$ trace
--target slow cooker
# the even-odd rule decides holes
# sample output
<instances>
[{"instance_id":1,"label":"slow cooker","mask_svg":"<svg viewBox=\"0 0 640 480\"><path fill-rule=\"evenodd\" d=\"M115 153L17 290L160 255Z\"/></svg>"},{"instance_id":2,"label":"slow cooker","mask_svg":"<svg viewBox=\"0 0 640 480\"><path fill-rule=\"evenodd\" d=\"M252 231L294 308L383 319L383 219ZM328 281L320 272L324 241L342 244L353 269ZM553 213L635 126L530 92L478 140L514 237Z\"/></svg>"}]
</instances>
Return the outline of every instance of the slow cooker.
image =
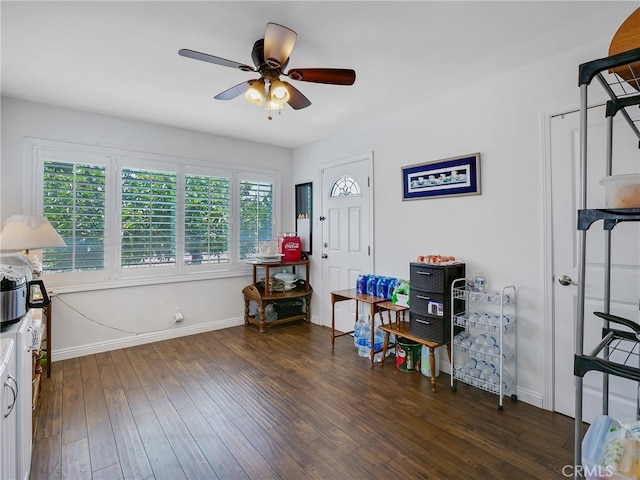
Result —
<instances>
[{"instance_id":1,"label":"slow cooker","mask_svg":"<svg viewBox=\"0 0 640 480\"><path fill-rule=\"evenodd\" d=\"M8 325L20 321L30 308L45 308L49 303L49 298L42 280L32 280L32 263L23 255L1 255L0 260L0 329Z\"/></svg>"}]
</instances>

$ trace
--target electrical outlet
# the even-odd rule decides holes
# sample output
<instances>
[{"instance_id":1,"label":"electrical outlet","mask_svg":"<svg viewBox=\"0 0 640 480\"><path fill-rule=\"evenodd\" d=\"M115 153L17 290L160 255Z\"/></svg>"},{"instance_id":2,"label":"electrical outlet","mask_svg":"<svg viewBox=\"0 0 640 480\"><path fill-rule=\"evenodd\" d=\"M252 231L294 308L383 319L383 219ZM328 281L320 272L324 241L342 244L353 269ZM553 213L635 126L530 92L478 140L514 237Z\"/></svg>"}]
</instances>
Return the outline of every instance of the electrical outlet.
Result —
<instances>
[{"instance_id":1,"label":"electrical outlet","mask_svg":"<svg viewBox=\"0 0 640 480\"><path fill-rule=\"evenodd\" d=\"M182 308L180 307L176 307L175 318L176 323L179 323L183 321L184 319L182 312Z\"/></svg>"}]
</instances>

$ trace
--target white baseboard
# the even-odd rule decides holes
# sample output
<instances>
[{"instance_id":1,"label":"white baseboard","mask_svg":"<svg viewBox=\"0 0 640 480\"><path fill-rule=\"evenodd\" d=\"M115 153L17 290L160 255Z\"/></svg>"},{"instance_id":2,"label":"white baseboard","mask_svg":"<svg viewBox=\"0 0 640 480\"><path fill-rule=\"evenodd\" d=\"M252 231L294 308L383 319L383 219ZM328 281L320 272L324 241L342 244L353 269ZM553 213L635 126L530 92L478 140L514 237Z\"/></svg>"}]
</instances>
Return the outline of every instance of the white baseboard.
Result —
<instances>
[{"instance_id":1,"label":"white baseboard","mask_svg":"<svg viewBox=\"0 0 640 480\"><path fill-rule=\"evenodd\" d=\"M543 395L539 392L533 391L516 385L516 389L517 401L521 401L543 409ZM451 366L446 357L441 357L440 370L449 374L451 374ZM505 396L503 399L503 405L506 406L510 401L510 396Z\"/></svg>"},{"instance_id":2,"label":"white baseboard","mask_svg":"<svg viewBox=\"0 0 640 480\"><path fill-rule=\"evenodd\" d=\"M244 319L240 317L190 326L137 335L120 339L94 343L75 347L59 349L52 352L53 361L65 360L98 353L160 341L175 338L221 329L242 325L244 324Z\"/></svg>"},{"instance_id":3,"label":"white baseboard","mask_svg":"<svg viewBox=\"0 0 640 480\"><path fill-rule=\"evenodd\" d=\"M516 389L518 401L522 401L526 403L530 404L539 408L543 408L543 395L539 392L532 391L521 387L517 387Z\"/></svg>"}]
</instances>

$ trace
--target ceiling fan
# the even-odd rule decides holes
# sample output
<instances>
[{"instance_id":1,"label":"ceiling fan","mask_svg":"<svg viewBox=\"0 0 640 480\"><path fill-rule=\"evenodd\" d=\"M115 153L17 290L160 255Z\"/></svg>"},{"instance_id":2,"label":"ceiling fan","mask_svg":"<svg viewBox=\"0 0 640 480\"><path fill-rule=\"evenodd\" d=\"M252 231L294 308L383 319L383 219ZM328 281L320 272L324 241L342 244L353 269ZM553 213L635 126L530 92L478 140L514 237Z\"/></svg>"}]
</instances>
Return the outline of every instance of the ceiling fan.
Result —
<instances>
[{"instance_id":1,"label":"ceiling fan","mask_svg":"<svg viewBox=\"0 0 640 480\"><path fill-rule=\"evenodd\" d=\"M188 49L181 49L178 53L182 56L248 72L256 72L260 74L259 78L246 81L232 87L213 97L218 100L230 100L242 94L250 102L256 105L261 105L266 98L268 111L281 110L286 103L296 110L308 107L312 103L301 92L288 82L279 80L281 75L293 80L336 85L352 85L355 81L355 71L350 69L320 68L301 68L284 71L288 64L290 55L297 38L297 32L276 23L268 22L264 38L255 41L251 55L255 68L245 64Z\"/></svg>"}]
</instances>

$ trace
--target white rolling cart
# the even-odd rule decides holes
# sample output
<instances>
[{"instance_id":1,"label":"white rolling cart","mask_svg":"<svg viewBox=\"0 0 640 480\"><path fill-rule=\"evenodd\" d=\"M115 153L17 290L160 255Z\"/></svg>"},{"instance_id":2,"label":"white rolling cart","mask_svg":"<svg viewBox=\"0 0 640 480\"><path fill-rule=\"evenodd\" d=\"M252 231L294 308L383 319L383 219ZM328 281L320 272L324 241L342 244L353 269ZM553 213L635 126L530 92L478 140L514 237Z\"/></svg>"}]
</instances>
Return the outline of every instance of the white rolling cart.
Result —
<instances>
[{"instance_id":1,"label":"white rolling cart","mask_svg":"<svg viewBox=\"0 0 640 480\"><path fill-rule=\"evenodd\" d=\"M455 308L451 315L451 340L452 348L451 363L452 367L451 382L452 391L457 391L456 380L498 395L499 399L498 409L503 410L503 396L510 396L512 401L517 400L516 390L517 380L517 355L516 286L505 286L499 291L475 291L467 288L465 277L454 281L451 287L452 304L464 303L464 312L456 314L461 311Z\"/></svg>"}]
</instances>

